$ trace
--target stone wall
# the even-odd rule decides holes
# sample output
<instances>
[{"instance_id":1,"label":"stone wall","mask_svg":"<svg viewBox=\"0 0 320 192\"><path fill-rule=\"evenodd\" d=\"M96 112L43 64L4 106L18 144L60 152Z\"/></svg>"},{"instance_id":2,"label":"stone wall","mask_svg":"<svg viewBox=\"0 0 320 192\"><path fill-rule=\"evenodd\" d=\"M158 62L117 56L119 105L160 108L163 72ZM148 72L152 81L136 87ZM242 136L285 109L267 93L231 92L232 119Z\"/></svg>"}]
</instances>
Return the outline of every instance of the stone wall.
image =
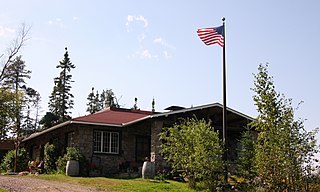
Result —
<instances>
[{"instance_id":1,"label":"stone wall","mask_svg":"<svg viewBox=\"0 0 320 192\"><path fill-rule=\"evenodd\" d=\"M161 133L163 126L163 121L158 120L153 122L152 121L151 128L151 162L155 162L155 169L158 170L162 168L160 167L163 167L165 162L160 153L161 148L160 146L161 142L159 138L159 134Z\"/></svg>"},{"instance_id":2,"label":"stone wall","mask_svg":"<svg viewBox=\"0 0 320 192\"><path fill-rule=\"evenodd\" d=\"M79 143L79 148L80 152L84 155L89 162L90 165L95 167L101 175L111 175L119 172L122 165L136 168L143 165L135 165L136 159L136 145L135 141L136 136L150 136L150 127L147 122L143 124L139 124L132 126L120 128L120 127L95 126L89 125L79 125L78 129L80 133L76 136ZM113 154L97 153L93 152L93 134L94 130L98 130L119 132L120 136L120 141L119 154Z\"/></svg>"},{"instance_id":3,"label":"stone wall","mask_svg":"<svg viewBox=\"0 0 320 192\"><path fill-rule=\"evenodd\" d=\"M85 157L89 164L89 167L95 169L95 175L110 175L119 172L119 167L124 164L128 164L128 166L141 167L142 165L135 164L136 159L135 155L136 151L136 136L150 136L150 124L147 122L144 123L138 123L133 126L123 127L115 127L101 126L78 124L69 124L46 133L42 134L37 137L31 139L24 142L22 146L26 147L28 151L37 150L37 151L32 153L42 157L34 157L38 159L43 160L43 150L44 145L48 142L57 144L60 149L61 149L60 153L62 156L65 152L66 146L66 134L70 132L74 132L74 147L78 148L81 154ZM119 132L119 142L120 140L119 154L93 153L93 134L94 130L111 131L115 132Z\"/></svg>"}]
</instances>

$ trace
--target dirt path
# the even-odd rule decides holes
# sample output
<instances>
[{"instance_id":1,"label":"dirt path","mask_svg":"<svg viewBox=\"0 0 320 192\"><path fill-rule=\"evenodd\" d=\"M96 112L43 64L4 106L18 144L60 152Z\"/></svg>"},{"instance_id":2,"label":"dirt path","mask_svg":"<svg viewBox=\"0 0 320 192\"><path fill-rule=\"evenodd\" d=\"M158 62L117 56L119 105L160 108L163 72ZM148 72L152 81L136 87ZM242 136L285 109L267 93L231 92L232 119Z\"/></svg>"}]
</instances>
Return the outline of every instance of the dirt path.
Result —
<instances>
[{"instance_id":1,"label":"dirt path","mask_svg":"<svg viewBox=\"0 0 320 192\"><path fill-rule=\"evenodd\" d=\"M61 182L53 181L49 181L21 176L0 176L0 188L5 189L11 192L44 192L42 191L49 192L102 192L92 187L89 187L78 185Z\"/></svg>"}]
</instances>

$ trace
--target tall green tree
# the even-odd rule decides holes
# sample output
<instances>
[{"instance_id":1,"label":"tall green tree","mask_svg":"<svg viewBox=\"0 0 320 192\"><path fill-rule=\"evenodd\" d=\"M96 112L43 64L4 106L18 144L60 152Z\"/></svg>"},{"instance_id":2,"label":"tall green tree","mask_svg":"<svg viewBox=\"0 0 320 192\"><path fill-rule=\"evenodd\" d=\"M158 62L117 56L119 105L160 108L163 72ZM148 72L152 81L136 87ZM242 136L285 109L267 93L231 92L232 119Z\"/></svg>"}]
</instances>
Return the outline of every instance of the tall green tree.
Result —
<instances>
[{"instance_id":1,"label":"tall green tree","mask_svg":"<svg viewBox=\"0 0 320 192\"><path fill-rule=\"evenodd\" d=\"M23 23L18 31L17 37L11 42L10 46L6 49L6 53L4 53L0 54L0 139L9 137L10 127L14 126L13 125L14 113L15 109L12 101L16 100L13 93L12 90L7 90L9 89L3 87L3 82L7 73L8 69L13 62L12 62L21 49L25 44L28 39L28 35L30 30L31 29L24 24Z\"/></svg>"},{"instance_id":2,"label":"tall green tree","mask_svg":"<svg viewBox=\"0 0 320 192\"><path fill-rule=\"evenodd\" d=\"M25 91L25 101L26 103L24 107L24 120L22 126L22 131L24 135L28 135L35 132L39 129L39 119L38 121L39 115L39 111L41 107L40 104L41 100L41 96L40 95L37 91L32 88L28 87Z\"/></svg>"},{"instance_id":3,"label":"tall green tree","mask_svg":"<svg viewBox=\"0 0 320 192\"><path fill-rule=\"evenodd\" d=\"M23 111L26 106L28 102L26 99L26 80L31 78L30 73L31 75L31 71L26 69L26 67L25 62L20 58L23 56L18 56L12 62L6 69L3 76L3 81L2 85L4 89L11 90L14 94L14 98L13 103L14 109L13 114L14 112L14 121L13 132L14 132L16 136L20 136L22 132L22 128L21 125L23 120L24 114L23 116Z\"/></svg>"},{"instance_id":4,"label":"tall green tree","mask_svg":"<svg viewBox=\"0 0 320 192\"><path fill-rule=\"evenodd\" d=\"M91 93L88 94L87 101L88 99L87 108L87 113L88 111L91 115L92 114L101 110L108 107L113 107L118 108L121 106L118 104L118 100L114 93L111 89L102 90L102 92L100 95L98 91L97 90L95 94L94 92L94 87L92 87Z\"/></svg>"},{"instance_id":5,"label":"tall green tree","mask_svg":"<svg viewBox=\"0 0 320 192\"><path fill-rule=\"evenodd\" d=\"M237 161L236 160L237 166L237 170L236 174L237 178L232 177L230 178L237 182L237 189L241 191L245 191L248 192L253 191L257 191L255 187L257 187L251 182L257 177L257 173L255 167L255 154L256 132L249 126L247 126L245 131L242 134L242 136L240 140L241 147L238 154L239 154Z\"/></svg>"},{"instance_id":6,"label":"tall green tree","mask_svg":"<svg viewBox=\"0 0 320 192\"><path fill-rule=\"evenodd\" d=\"M74 98L73 94L71 92L71 88L72 79L71 70L75 68L75 67L76 66L71 63L67 49L66 47L65 50L64 59L61 61L59 63L56 67L61 69L60 73L58 77L54 78L54 85L53 90L50 97L48 98L50 99L49 104L49 108L51 113L58 117L58 123L60 123L65 121L71 118L70 114L72 113L69 111L73 108L74 102L73 98Z\"/></svg>"},{"instance_id":7,"label":"tall green tree","mask_svg":"<svg viewBox=\"0 0 320 192\"><path fill-rule=\"evenodd\" d=\"M102 109L104 108L111 107L119 108L120 107L118 103L118 101L113 91L111 90L113 89L105 89L107 90L103 90L101 94L100 101Z\"/></svg>"},{"instance_id":8,"label":"tall green tree","mask_svg":"<svg viewBox=\"0 0 320 192\"><path fill-rule=\"evenodd\" d=\"M184 120L180 123L166 129L160 134L160 138L163 142L161 146L164 157L172 166L175 171L183 170L183 176L188 177L189 179L189 186L195 189L197 182L201 181L204 182L210 191L220 191L216 189L223 184L223 170L224 168L222 159L223 151L222 142L219 138L219 133L204 120L198 120L195 118Z\"/></svg>"},{"instance_id":9,"label":"tall green tree","mask_svg":"<svg viewBox=\"0 0 320 192\"><path fill-rule=\"evenodd\" d=\"M12 101L14 101L15 97L14 93L10 90L0 87L0 140L7 139L10 135L11 131L12 133L11 128L13 127L14 111L14 106Z\"/></svg>"},{"instance_id":10,"label":"tall green tree","mask_svg":"<svg viewBox=\"0 0 320 192\"><path fill-rule=\"evenodd\" d=\"M294 115L295 110L292 106L292 99L286 99L284 95L279 94L275 89L273 78L268 73L268 65L259 65L258 72L255 76L253 91L256 93L253 98L259 114L256 120L252 124L259 133L255 147L255 164L258 176L262 179L260 187L266 191L306 191L306 185L305 179L311 171L313 157L317 150L315 138L315 131L307 132L304 128L302 120L295 120Z\"/></svg>"},{"instance_id":11,"label":"tall green tree","mask_svg":"<svg viewBox=\"0 0 320 192\"><path fill-rule=\"evenodd\" d=\"M254 131L248 126L244 132L242 134L242 138L240 139L241 149L239 152L239 157L237 161L238 169L238 173L237 173L239 176L245 178L243 179L251 180L256 177L256 172L254 168L255 152L255 141L256 139Z\"/></svg>"},{"instance_id":12,"label":"tall green tree","mask_svg":"<svg viewBox=\"0 0 320 192\"><path fill-rule=\"evenodd\" d=\"M98 90L95 95L94 91L94 87L92 87L92 89L91 94L90 92L87 98L88 101L87 106L87 112L89 112L91 114L98 112L100 109L99 95Z\"/></svg>"}]
</instances>

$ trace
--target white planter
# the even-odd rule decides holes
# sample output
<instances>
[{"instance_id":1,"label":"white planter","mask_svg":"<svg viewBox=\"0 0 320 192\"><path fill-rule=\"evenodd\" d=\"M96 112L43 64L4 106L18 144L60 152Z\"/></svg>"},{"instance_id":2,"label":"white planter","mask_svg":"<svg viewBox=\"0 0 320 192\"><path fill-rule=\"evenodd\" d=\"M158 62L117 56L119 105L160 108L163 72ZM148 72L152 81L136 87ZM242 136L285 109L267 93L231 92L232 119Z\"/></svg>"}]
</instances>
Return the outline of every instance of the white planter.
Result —
<instances>
[{"instance_id":1,"label":"white planter","mask_svg":"<svg viewBox=\"0 0 320 192\"><path fill-rule=\"evenodd\" d=\"M142 172L142 178L145 179L153 179L155 175L155 163L153 162L146 161L143 163Z\"/></svg>"},{"instance_id":2,"label":"white planter","mask_svg":"<svg viewBox=\"0 0 320 192\"><path fill-rule=\"evenodd\" d=\"M69 160L68 162L67 160L66 171L66 175L69 176L79 176L79 162L75 160Z\"/></svg>"}]
</instances>

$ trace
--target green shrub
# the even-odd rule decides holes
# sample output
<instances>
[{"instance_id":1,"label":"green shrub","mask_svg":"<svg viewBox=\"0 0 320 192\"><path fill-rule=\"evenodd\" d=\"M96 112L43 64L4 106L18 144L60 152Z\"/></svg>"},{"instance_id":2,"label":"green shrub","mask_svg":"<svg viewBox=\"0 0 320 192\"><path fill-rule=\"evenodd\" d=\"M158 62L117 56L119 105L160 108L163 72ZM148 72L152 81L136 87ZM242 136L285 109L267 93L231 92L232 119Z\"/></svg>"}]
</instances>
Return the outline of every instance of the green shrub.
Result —
<instances>
[{"instance_id":1,"label":"green shrub","mask_svg":"<svg viewBox=\"0 0 320 192\"><path fill-rule=\"evenodd\" d=\"M26 149L22 148L21 147L18 151L17 158L16 172L24 171L28 170L28 161L30 160L28 157L28 155ZM16 152L15 150L11 150L5 155L3 160L1 164L1 170L5 171L6 172L12 172L14 171L15 153Z\"/></svg>"},{"instance_id":2,"label":"green shrub","mask_svg":"<svg viewBox=\"0 0 320 192\"><path fill-rule=\"evenodd\" d=\"M182 120L180 124L176 124L171 127L165 129L160 133L160 137L164 142L161 144L162 152L164 159L168 161L172 167L173 171L181 171L182 177L187 179L189 187L193 189L197 188L197 184L202 182L205 188L213 191L217 191L217 188L224 184L223 175L224 161L222 160L223 150L222 141L219 137L219 133L208 123L204 119L200 120L196 118Z\"/></svg>"},{"instance_id":3,"label":"green shrub","mask_svg":"<svg viewBox=\"0 0 320 192\"><path fill-rule=\"evenodd\" d=\"M47 172L54 172L56 169L56 164L59 154L57 150L57 147L53 144L46 143L45 147L44 148L44 167Z\"/></svg>"},{"instance_id":4,"label":"green shrub","mask_svg":"<svg viewBox=\"0 0 320 192\"><path fill-rule=\"evenodd\" d=\"M57 169L58 173L63 174L65 174L66 170L66 167L67 161L71 160L75 160L79 161L80 173L81 176L83 176L87 175L87 171L88 163L84 157L80 153L78 149L74 147L68 147L67 149L67 153L62 157L60 156L57 161Z\"/></svg>"}]
</instances>

